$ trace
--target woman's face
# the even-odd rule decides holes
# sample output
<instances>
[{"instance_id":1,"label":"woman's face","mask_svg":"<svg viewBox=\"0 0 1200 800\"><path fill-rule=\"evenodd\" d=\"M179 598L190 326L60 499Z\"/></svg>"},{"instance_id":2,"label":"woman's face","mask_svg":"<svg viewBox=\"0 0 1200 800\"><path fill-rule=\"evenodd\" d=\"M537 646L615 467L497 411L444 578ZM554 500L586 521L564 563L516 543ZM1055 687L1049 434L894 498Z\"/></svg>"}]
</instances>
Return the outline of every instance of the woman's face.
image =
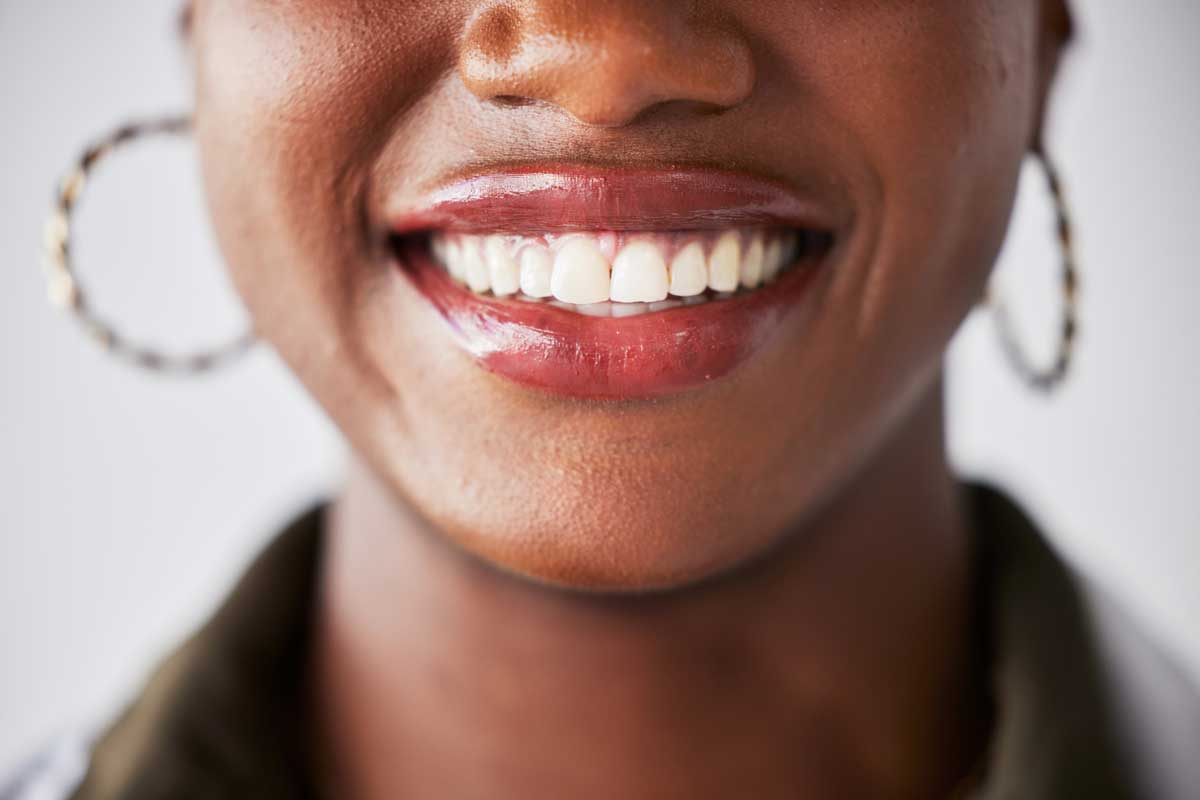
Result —
<instances>
[{"instance_id":1,"label":"woman's face","mask_svg":"<svg viewBox=\"0 0 1200 800\"><path fill-rule=\"evenodd\" d=\"M510 0L289 0L196 0L192 30L197 66L197 127L215 231L261 336L274 345L363 456L397 493L461 547L507 570L571 587L622 589L675 586L720 572L767 550L872 458L936 389L943 348L981 292L1004 235L1022 157L1034 141L1066 18L1060 4L1035 0L689 0ZM695 298L673 310L619 302L581 308L603 297L651 301L672 293ZM574 301L568 308L519 298L526 291ZM779 277L760 287L758 273L783 265ZM710 290L746 285L730 299Z\"/></svg>"}]
</instances>

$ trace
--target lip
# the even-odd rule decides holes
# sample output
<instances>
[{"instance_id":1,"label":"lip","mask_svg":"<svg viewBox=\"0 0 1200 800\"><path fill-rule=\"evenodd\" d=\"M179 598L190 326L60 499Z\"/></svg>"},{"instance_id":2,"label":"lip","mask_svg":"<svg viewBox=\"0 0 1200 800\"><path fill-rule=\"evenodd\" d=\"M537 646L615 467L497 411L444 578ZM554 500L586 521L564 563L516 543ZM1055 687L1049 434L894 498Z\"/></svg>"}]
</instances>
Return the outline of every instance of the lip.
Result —
<instances>
[{"instance_id":1,"label":"lip","mask_svg":"<svg viewBox=\"0 0 1200 800\"><path fill-rule=\"evenodd\" d=\"M828 191L804 190L761 177L718 169L608 169L541 165L462 177L433 190L414 207L401 204L385 213L390 231L401 235L433 229L467 232L551 233L594 230L635 231L715 229L731 227L783 227L828 230L842 228L840 204Z\"/></svg>"},{"instance_id":2,"label":"lip","mask_svg":"<svg viewBox=\"0 0 1200 800\"><path fill-rule=\"evenodd\" d=\"M486 370L522 385L570 398L609 400L652 399L694 390L725 377L762 349L798 309L832 254L794 266L769 285L731 298L630 317L591 317L545 303L478 295L455 282L429 254L427 233L434 231L537 233L588 231L719 229L733 227L790 227L831 232L835 248L839 237L835 208L776 183L745 175L706 170L623 171L549 170L542 168L467 177L432 192L421 206L389 217L399 267L450 326L456 342Z\"/></svg>"}]
</instances>

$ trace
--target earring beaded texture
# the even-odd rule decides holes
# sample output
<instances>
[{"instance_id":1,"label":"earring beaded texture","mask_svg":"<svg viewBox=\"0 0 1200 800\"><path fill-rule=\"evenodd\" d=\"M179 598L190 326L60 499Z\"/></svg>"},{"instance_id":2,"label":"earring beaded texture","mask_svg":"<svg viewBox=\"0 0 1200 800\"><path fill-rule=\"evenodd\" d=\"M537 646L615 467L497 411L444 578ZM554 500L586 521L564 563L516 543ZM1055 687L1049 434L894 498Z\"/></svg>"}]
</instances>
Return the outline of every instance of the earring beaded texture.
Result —
<instances>
[{"instance_id":1,"label":"earring beaded texture","mask_svg":"<svg viewBox=\"0 0 1200 800\"><path fill-rule=\"evenodd\" d=\"M1021 345L1006 307L993 290L989 290L988 303L992 310L1002 348L1010 364L1020 377L1034 389L1048 393L1058 388L1069 374L1078 333L1078 306L1079 284L1075 247L1074 227L1059 172L1053 162L1043 150L1037 149L1034 155L1042 169L1054 204L1056 217L1055 230L1061 251L1061 284L1063 308L1057 349L1050 366L1040 367L1034 364Z\"/></svg>"},{"instance_id":2,"label":"earring beaded texture","mask_svg":"<svg viewBox=\"0 0 1200 800\"><path fill-rule=\"evenodd\" d=\"M56 190L54 209L45 224L43 234L43 259L48 281L49 296L52 303L78 319L88 336L108 353L137 366L154 372L193 375L211 371L230 363L245 354L256 342L252 331L212 349L186 354L172 354L127 338L114 326L103 319L92 307L75 269L71 241L73 213L97 164L116 150L133 142L155 135L185 135L191 132L191 120L184 115L123 125L87 149Z\"/></svg>"}]
</instances>

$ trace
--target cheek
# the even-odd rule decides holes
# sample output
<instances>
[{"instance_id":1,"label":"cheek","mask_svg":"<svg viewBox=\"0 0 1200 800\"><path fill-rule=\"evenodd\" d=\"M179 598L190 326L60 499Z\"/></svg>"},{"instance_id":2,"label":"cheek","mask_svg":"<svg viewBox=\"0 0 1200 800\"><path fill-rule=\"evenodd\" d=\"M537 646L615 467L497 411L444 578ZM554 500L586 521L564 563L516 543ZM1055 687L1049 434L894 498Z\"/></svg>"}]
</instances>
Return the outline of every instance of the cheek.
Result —
<instances>
[{"instance_id":1,"label":"cheek","mask_svg":"<svg viewBox=\"0 0 1200 800\"><path fill-rule=\"evenodd\" d=\"M437 22L437 14L420 14L421 24L408 26L407 39L397 36L395 19L377 19L383 14L400 15L399 3L366 10L345 2L303 3L205 2L198 6L194 29L196 57L196 127L212 220L232 275L262 334L287 356L319 332L345 331L352 325L352 311L378 280L378 256L366 229L365 208L376 154L385 146L396 117L420 95L441 58L429 42L445 41L445 36L429 36L426 27ZM302 315L309 330L293 323Z\"/></svg>"},{"instance_id":2,"label":"cheek","mask_svg":"<svg viewBox=\"0 0 1200 800\"><path fill-rule=\"evenodd\" d=\"M845 343L871 362L880 382L922 372L915 365L936 363L951 335L980 296L1004 237L1024 153L1029 144L1036 111L1035 26L1034 3L998 3L981 0L916 0L906 3L872 4L862 20L844 8L826 20L828 49L797 57L809 74L815 102L845 130L846 163L858 163L860 241L856 268L844 271L831 291Z\"/></svg>"},{"instance_id":3,"label":"cheek","mask_svg":"<svg viewBox=\"0 0 1200 800\"><path fill-rule=\"evenodd\" d=\"M452 39L427 28L444 23L436 9L416 16L420 24L396 25L405 4L317 3L199 2L194 20L196 130L211 219L232 278L252 315L259 337L269 342L350 436L380 435L395 428L394 420L371 420L395 407L392 383L367 352L361 310L387 280L386 266L368 232L365 211L376 153L385 146L395 121L441 69L445 54L432 48Z\"/></svg>"},{"instance_id":4,"label":"cheek","mask_svg":"<svg viewBox=\"0 0 1200 800\"><path fill-rule=\"evenodd\" d=\"M1000 3L955 1L953 10L944 2L925 3L913 34L879 42L874 68L881 79L869 83L854 110L864 149L870 153L882 191L879 212L880 246L877 263L861 290L860 324L865 330L883 324L890 313L908 311L909 322L926 319L926 324L907 324L907 330L927 330L944 337L976 300L1004 237L1024 153L1030 141L1035 109L1034 32L1032 12L1000 10ZM1005 7L1029 8L1033 4L1017 3Z\"/></svg>"}]
</instances>

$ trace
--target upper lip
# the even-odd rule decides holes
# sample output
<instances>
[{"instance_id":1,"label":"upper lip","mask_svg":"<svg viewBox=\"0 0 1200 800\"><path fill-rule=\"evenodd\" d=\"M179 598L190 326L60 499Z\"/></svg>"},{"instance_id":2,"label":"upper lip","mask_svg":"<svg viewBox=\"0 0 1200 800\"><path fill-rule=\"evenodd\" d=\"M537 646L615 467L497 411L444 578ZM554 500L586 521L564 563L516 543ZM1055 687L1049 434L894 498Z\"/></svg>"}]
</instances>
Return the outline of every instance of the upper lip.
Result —
<instances>
[{"instance_id":1,"label":"upper lip","mask_svg":"<svg viewBox=\"0 0 1200 800\"><path fill-rule=\"evenodd\" d=\"M789 227L835 232L845 224L844 206L827 189L803 188L748 173L710 168L601 168L570 165L536 165L468 175L445 181L415 203L399 203L384 212L391 233L402 236L432 230L471 232L546 233L595 230L634 231L705 229L737 227Z\"/></svg>"}]
</instances>

